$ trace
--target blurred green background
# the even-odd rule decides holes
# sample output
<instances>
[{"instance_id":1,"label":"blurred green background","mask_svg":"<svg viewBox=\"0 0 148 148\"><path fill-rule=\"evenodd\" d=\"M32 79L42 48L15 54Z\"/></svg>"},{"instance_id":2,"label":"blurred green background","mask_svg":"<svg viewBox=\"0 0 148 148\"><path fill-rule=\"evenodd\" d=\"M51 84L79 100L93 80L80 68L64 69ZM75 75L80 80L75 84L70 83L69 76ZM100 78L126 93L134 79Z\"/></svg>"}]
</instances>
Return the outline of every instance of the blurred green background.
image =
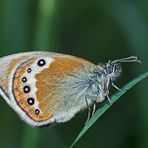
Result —
<instances>
[{"instance_id":1,"label":"blurred green background","mask_svg":"<svg viewBox=\"0 0 148 148\"><path fill-rule=\"evenodd\" d=\"M16 0L0 0L0 55L3 56L10 54L36 50L47 51L53 51L70 54L85 58L95 63L104 62L110 59L125 57L132 55L136 55L142 60L143 64L125 64L122 76L117 83L120 88L122 86L133 78L144 72L148 69L148 1L144 0L101 0L92 0L90 1L84 0ZM148 79L145 79L144 81L136 86L125 95L105 113L81 140L76 147L81 148L148 148L148 94L147 96ZM47 148L67 148L73 141L79 132L83 128L87 115L87 111L78 114L75 118L68 122L54 127L38 128L32 128L22 121L20 119L14 111L5 102L1 97L0 106L0 148L38 148L42 147Z\"/></svg>"}]
</instances>

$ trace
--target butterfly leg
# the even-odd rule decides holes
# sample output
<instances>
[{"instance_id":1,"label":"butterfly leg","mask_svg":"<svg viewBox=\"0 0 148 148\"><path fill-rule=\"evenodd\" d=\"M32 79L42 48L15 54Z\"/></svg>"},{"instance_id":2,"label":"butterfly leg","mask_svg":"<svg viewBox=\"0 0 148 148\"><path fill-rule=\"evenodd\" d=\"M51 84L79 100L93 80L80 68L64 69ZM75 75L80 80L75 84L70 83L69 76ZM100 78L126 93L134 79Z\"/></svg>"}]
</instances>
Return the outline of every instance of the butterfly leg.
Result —
<instances>
[{"instance_id":1,"label":"butterfly leg","mask_svg":"<svg viewBox=\"0 0 148 148\"><path fill-rule=\"evenodd\" d=\"M108 98L109 103L113 103L112 102L110 98L108 94L107 96L107 100Z\"/></svg>"},{"instance_id":2,"label":"butterfly leg","mask_svg":"<svg viewBox=\"0 0 148 148\"><path fill-rule=\"evenodd\" d=\"M94 96L85 96L85 100L87 105L88 111L87 119L85 123L86 124L90 119L95 112L96 110L96 102L94 98ZM91 105L89 105L88 101L90 100L91 101ZM96 97L95 96L95 98L96 98Z\"/></svg>"},{"instance_id":3,"label":"butterfly leg","mask_svg":"<svg viewBox=\"0 0 148 148\"><path fill-rule=\"evenodd\" d=\"M87 121L89 121L91 114L91 107L88 102L88 98L89 100L88 96L85 96L85 100L87 105L88 112L87 119L85 123L86 125Z\"/></svg>"},{"instance_id":4,"label":"butterfly leg","mask_svg":"<svg viewBox=\"0 0 148 148\"><path fill-rule=\"evenodd\" d=\"M91 116L93 116L94 112L95 114L96 108L96 101L94 101L93 104L93 108Z\"/></svg>"},{"instance_id":5,"label":"butterfly leg","mask_svg":"<svg viewBox=\"0 0 148 148\"><path fill-rule=\"evenodd\" d=\"M122 91L122 89L121 89L113 83L112 82L112 86L119 91Z\"/></svg>"},{"instance_id":6,"label":"butterfly leg","mask_svg":"<svg viewBox=\"0 0 148 148\"><path fill-rule=\"evenodd\" d=\"M121 89L113 83L112 82L112 86L119 91L125 91L127 89Z\"/></svg>"}]
</instances>

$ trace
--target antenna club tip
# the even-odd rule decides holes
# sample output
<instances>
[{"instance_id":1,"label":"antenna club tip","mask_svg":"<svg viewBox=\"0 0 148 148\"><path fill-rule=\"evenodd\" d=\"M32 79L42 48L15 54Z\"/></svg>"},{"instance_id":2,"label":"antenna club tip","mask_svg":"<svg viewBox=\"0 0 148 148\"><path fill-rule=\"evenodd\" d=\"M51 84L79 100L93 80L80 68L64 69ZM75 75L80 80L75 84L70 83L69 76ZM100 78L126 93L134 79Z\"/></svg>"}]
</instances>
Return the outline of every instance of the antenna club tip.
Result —
<instances>
[{"instance_id":1,"label":"antenna club tip","mask_svg":"<svg viewBox=\"0 0 148 148\"><path fill-rule=\"evenodd\" d=\"M141 60L137 59L137 62L141 64L143 62Z\"/></svg>"},{"instance_id":2,"label":"antenna club tip","mask_svg":"<svg viewBox=\"0 0 148 148\"><path fill-rule=\"evenodd\" d=\"M137 62L141 64L142 62L143 61L139 60L137 56L132 56L135 60L135 62Z\"/></svg>"}]
</instances>

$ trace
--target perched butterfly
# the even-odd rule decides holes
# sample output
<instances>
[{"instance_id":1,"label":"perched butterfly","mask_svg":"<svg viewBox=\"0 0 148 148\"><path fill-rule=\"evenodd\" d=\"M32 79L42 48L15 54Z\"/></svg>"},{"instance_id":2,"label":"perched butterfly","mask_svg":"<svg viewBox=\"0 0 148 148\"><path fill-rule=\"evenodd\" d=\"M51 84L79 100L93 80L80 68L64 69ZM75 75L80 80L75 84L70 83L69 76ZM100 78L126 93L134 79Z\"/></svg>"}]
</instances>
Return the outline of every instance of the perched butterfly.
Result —
<instances>
[{"instance_id":1,"label":"perched butterfly","mask_svg":"<svg viewBox=\"0 0 148 148\"><path fill-rule=\"evenodd\" d=\"M126 62L140 62L137 57L133 56L126 58L109 61L107 63L103 64L96 65L88 61L74 56L56 53L48 52L27 52L25 53L16 54L0 58L0 94L13 109L19 114L21 118L29 124L33 126L44 126L49 124L62 123L67 121L71 119L77 113L81 110L88 108L89 109L88 116L88 120L90 117L91 107L93 114L95 111L96 103L101 102L107 97L109 101L109 90L110 86L112 86L119 90L119 89L114 83L116 79L120 76L122 70L121 63Z\"/></svg>"}]
</instances>

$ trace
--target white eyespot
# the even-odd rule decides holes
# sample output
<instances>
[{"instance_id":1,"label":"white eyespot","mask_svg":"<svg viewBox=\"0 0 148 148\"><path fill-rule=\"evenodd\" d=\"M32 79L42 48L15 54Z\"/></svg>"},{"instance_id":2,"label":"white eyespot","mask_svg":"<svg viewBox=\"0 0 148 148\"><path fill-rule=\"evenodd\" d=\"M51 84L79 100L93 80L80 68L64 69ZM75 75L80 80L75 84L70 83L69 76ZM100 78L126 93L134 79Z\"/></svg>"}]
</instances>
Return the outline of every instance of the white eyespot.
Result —
<instances>
[{"instance_id":1,"label":"white eyespot","mask_svg":"<svg viewBox=\"0 0 148 148\"><path fill-rule=\"evenodd\" d=\"M34 105L35 101L34 98L31 97L27 99L27 103L30 105Z\"/></svg>"},{"instance_id":2,"label":"white eyespot","mask_svg":"<svg viewBox=\"0 0 148 148\"><path fill-rule=\"evenodd\" d=\"M22 80L23 83L27 82L27 78L25 77L23 77Z\"/></svg>"},{"instance_id":3,"label":"white eyespot","mask_svg":"<svg viewBox=\"0 0 148 148\"><path fill-rule=\"evenodd\" d=\"M36 109L35 112L37 115L40 114L40 110L38 109Z\"/></svg>"},{"instance_id":4,"label":"white eyespot","mask_svg":"<svg viewBox=\"0 0 148 148\"><path fill-rule=\"evenodd\" d=\"M45 65L46 63L47 62L43 59L40 59L37 64L37 65L41 67Z\"/></svg>"},{"instance_id":5,"label":"white eyespot","mask_svg":"<svg viewBox=\"0 0 148 148\"><path fill-rule=\"evenodd\" d=\"M25 86L23 89L24 93L29 93L31 90L32 89L28 86Z\"/></svg>"},{"instance_id":6,"label":"white eyespot","mask_svg":"<svg viewBox=\"0 0 148 148\"><path fill-rule=\"evenodd\" d=\"M28 68L27 71L29 73L31 73L32 69L30 68Z\"/></svg>"}]
</instances>

